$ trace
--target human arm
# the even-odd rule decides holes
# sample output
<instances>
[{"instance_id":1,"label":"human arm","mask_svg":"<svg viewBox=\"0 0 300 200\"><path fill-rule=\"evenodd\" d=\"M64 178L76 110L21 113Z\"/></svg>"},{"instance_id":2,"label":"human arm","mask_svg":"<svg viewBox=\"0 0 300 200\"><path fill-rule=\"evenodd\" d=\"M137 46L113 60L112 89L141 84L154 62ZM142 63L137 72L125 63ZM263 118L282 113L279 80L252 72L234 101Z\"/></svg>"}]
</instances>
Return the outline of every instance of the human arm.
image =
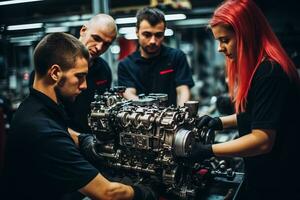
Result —
<instances>
[{"instance_id":1,"label":"human arm","mask_svg":"<svg viewBox=\"0 0 300 200\"><path fill-rule=\"evenodd\" d=\"M237 125L237 115L235 114L231 114L233 115L224 116L220 117L220 119L222 122L222 124L223 128L227 129L226 128L236 127Z\"/></svg>"},{"instance_id":2,"label":"human arm","mask_svg":"<svg viewBox=\"0 0 300 200\"><path fill-rule=\"evenodd\" d=\"M135 88L126 88L125 92L123 93L123 97L126 99L130 100L134 99L138 99L138 97L136 93L137 93Z\"/></svg>"},{"instance_id":3,"label":"human arm","mask_svg":"<svg viewBox=\"0 0 300 200\"><path fill-rule=\"evenodd\" d=\"M91 198L92 199L98 200L109 199L113 200L114 199L121 199L128 200L133 199L134 194L134 190L131 186L122 184L121 183L113 182L108 181L107 179L100 174L99 173L96 177L83 187L79 189L79 192Z\"/></svg>"},{"instance_id":4,"label":"human arm","mask_svg":"<svg viewBox=\"0 0 300 200\"><path fill-rule=\"evenodd\" d=\"M176 87L177 99L177 106L183 106L185 102L189 100L191 95L190 92L189 87L186 85L181 85Z\"/></svg>"},{"instance_id":5,"label":"human arm","mask_svg":"<svg viewBox=\"0 0 300 200\"><path fill-rule=\"evenodd\" d=\"M236 139L224 143L214 144L212 146L212 150L214 155L219 156L238 156L245 157L254 156L267 153L271 151L276 137L276 132L275 130L253 129L252 132L246 135Z\"/></svg>"}]
</instances>

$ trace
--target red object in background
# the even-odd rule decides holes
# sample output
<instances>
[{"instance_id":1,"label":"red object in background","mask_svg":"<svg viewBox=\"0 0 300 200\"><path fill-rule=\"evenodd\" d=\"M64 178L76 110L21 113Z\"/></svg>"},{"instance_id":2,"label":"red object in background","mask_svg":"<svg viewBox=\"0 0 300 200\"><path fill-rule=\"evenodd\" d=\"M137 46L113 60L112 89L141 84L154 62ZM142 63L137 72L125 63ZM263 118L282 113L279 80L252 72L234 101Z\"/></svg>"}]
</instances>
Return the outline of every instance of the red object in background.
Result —
<instances>
[{"instance_id":1,"label":"red object in background","mask_svg":"<svg viewBox=\"0 0 300 200\"><path fill-rule=\"evenodd\" d=\"M134 40L128 40L122 37L123 38L119 38L118 40L120 48L120 52L118 60L121 60L129 55L135 51L136 51L137 47L137 42Z\"/></svg>"}]
</instances>

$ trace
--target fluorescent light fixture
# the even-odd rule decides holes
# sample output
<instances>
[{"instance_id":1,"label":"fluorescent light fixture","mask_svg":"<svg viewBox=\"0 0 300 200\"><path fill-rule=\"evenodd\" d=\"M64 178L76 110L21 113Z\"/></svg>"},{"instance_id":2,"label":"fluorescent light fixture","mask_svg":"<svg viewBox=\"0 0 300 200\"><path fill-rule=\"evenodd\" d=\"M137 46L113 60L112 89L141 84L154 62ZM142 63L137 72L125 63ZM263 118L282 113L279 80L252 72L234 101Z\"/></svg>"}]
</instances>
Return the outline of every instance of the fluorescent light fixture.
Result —
<instances>
[{"instance_id":1,"label":"fluorescent light fixture","mask_svg":"<svg viewBox=\"0 0 300 200\"><path fill-rule=\"evenodd\" d=\"M125 34L124 38L125 36L125 39L130 40L134 40L138 39L135 33L129 33Z\"/></svg>"},{"instance_id":2,"label":"fluorescent light fixture","mask_svg":"<svg viewBox=\"0 0 300 200\"><path fill-rule=\"evenodd\" d=\"M23 36L16 37L12 37L9 39L11 43L23 43L36 41L40 39L41 35L42 34L36 34L38 35Z\"/></svg>"},{"instance_id":3,"label":"fluorescent light fixture","mask_svg":"<svg viewBox=\"0 0 300 200\"><path fill-rule=\"evenodd\" d=\"M136 23L137 21L136 17L128 17L124 18L117 18L115 21L116 24L123 24Z\"/></svg>"},{"instance_id":4,"label":"fluorescent light fixture","mask_svg":"<svg viewBox=\"0 0 300 200\"><path fill-rule=\"evenodd\" d=\"M116 24L125 24L136 23L137 21L136 17L127 17L123 18L118 18L115 20ZM168 14L166 15L165 16L165 20L168 21L177 20L181 20L186 19L186 15L184 14Z\"/></svg>"},{"instance_id":5,"label":"fluorescent light fixture","mask_svg":"<svg viewBox=\"0 0 300 200\"><path fill-rule=\"evenodd\" d=\"M180 26L200 26L198 25L204 26L208 25L210 19L208 18L198 18L196 19L189 19L181 21L178 21L174 23L175 25Z\"/></svg>"},{"instance_id":6,"label":"fluorescent light fixture","mask_svg":"<svg viewBox=\"0 0 300 200\"><path fill-rule=\"evenodd\" d=\"M66 32L70 29L67 27L47 27L45 31L47 33L64 32Z\"/></svg>"},{"instance_id":7,"label":"fluorescent light fixture","mask_svg":"<svg viewBox=\"0 0 300 200\"><path fill-rule=\"evenodd\" d=\"M18 30L33 29L42 28L43 24L44 23L34 23L32 24L27 24L15 25L11 25L7 27L7 30L11 31L14 30Z\"/></svg>"},{"instance_id":8,"label":"fluorescent light fixture","mask_svg":"<svg viewBox=\"0 0 300 200\"><path fill-rule=\"evenodd\" d=\"M128 40L134 40L138 39L136 35L135 31L133 32L129 32L125 33L124 37ZM174 33L175 32L171 29L166 29L164 35L167 36L172 36Z\"/></svg>"},{"instance_id":9,"label":"fluorescent light fixture","mask_svg":"<svg viewBox=\"0 0 300 200\"><path fill-rule=\"evenodd\" d=\"M186 19L186 15L182 14L167 14L169 15L165 15L165 20L168 21L177 20L181 20Z\"/></svg>"},{"instance_id":10,"label":"fluorescent light fixture","mask_svg":"<svg viewBox=\"0 0 300 200\"><path fill-rule=\"evenodd\" d=\"M0 2L0 6L9 5L13 4L17 4L26 3L33 2L44 1L42 0L10 0L8 1L2 1Z\"/></svg>"},{"instance_id":11,"label":"fluorescent light fixture","mask_svg":"<svg viewBox=\"0 0 300 200\"><path fill-rule=\"evenodd\" d=\"M119 29L119 33L121 34L134 33L136 32L136 27L122 27Z\"/></svg>"}]
</instances>

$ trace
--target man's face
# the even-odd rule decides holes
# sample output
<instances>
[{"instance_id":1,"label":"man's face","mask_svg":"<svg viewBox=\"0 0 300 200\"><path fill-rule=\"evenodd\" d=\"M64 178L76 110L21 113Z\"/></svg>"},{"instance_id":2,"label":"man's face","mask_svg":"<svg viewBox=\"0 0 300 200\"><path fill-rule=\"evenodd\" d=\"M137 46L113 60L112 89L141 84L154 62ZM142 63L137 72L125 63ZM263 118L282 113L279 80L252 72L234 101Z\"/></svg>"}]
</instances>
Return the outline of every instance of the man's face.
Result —
<instances>
[{"instance_id":1,"label":"man's face","mask_svg":"<svg viewBox=\"0 0 300 200\"><path fill-rule=\"evenodd\" d=\"M161 45L164 39L165 26L164 22L161 22L154 26L151 26L148 21L144 20L140 22L140 26L136 33L137 35L139 44L140 44L142 56L146 57L150 57L156 55L160 52Z\"/></svg>"},{"instance_id":2,"label":"man's face","mask_svg":"<svg viewBox=\"0 0 300 200\"><path fill-rule=\"evenodd\" d=\"M95 24L91 24L87 26L83 26L80 31L80 41L87 47L89 52L92 59L98 57L105 52L112 43L116 37L116 33L114 31L108 30L108 28L104 26L100 26Z\"/></svg>"},{"instance_id":3,"label":"man's face","mask_svg":"<svg viewBox=\"0 0 300 200\"><path fill-rule=\"evenodd\" d=\"M86 76L88 72L88 62L86 59L82 58L77 58L77 60L74 67L70 68L69 70L65 71L62 72L62 76L55 87L55 90L56 94L60 101L69 101L73 102L76 98L83 90L87 88L86 77Z\"/></svg>"}]
</instances>

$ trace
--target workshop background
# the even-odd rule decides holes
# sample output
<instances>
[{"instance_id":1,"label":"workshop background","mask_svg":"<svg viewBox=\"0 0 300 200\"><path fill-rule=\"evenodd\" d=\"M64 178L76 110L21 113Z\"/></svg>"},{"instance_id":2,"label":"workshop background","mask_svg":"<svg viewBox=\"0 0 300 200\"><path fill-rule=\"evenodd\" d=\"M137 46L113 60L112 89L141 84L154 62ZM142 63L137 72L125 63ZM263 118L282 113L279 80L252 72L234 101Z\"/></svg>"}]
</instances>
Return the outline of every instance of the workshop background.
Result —
<instances>
[{"instance_id":1,"label":"workshop background","mask_svg":"<svg viewBox=\"0 0 300 200\"><path fill-rule=\"evenodd\" d=\"M192 89L192 99L200 102L201 112L212 112L216 108L216 103L220 97L226 97L227 89L224 74L224 60L223 55L217 52L217 44L214 40L211 33L206 28L208 21L217 5L223 1L217 0L71 0L30 0L18 1L14 0L6 1L0 0L0 141L3 142L4 135L8 132L10 119L17 107L28 93L29 75L33 68L32 54L35 46L42 37L48 33L55 32L63 32L70 33L77 37L81 26L93 15L99 13L106 13L111 15L116 21L118 28L118 37L106 53L102 55L111 67L113 74L113 84L116 85L117 77L116 73L118 62L123 58L135 50L137 46L133 19L137 10L146 6L155 6L163 10L168 17L165 43L169 46L180 49L187 55L188 61L192 69L195 85ZM268 19L273 29L281 41L283 45L299 69L300 65L299 55L300 51L300 17L297 1L288 0L278 1L256 0L256 2ZM230 112L221 106L219 112Z\"/></svg>"}]
</instances>

